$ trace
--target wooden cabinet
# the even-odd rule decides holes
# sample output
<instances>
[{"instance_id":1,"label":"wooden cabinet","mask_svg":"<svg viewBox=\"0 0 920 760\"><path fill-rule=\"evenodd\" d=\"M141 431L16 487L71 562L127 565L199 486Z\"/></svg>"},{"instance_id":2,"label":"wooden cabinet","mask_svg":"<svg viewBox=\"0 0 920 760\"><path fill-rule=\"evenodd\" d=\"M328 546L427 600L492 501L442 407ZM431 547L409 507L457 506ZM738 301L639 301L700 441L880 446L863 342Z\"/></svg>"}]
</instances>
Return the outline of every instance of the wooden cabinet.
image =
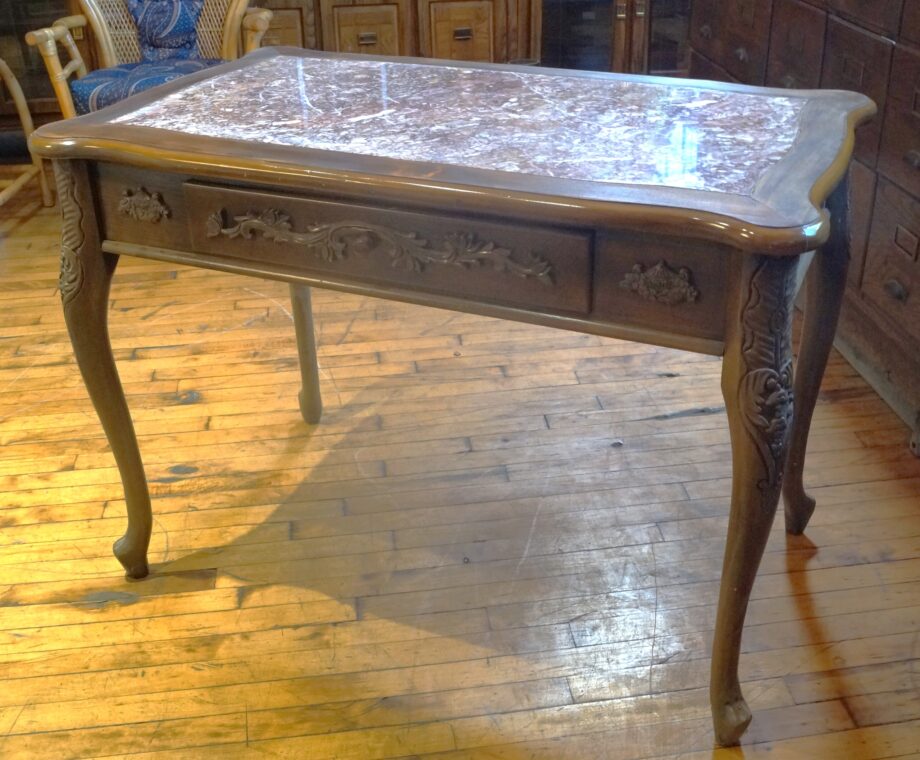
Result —
<instances>
[{"instance_id":1,"label":"wooden cabinet","mask_svg":"<svg viewBox=\"0 0 920 760\"><path fill-rule=\"evenodd\" d=\"M264 7L269 7L273 12L273 18L269 29L264 36L262 44L264 47L277 46L290 46L317 49L321 47L321 34L319 28L319 15L318 0L270 0L260 4Z\"/></svg>"},{"instance_id":2,"label":"wooden cabinet","mask_svg":"<svg viewBox=\"0 0 920 760\"><path fill-rule=\"evenodd\" d=\"M419 0L419 38L421 55L428 57L489 62L496 60L496 52L502 45L495 5L491 0Z\"/></svg>"},{"instance_id":3,"label":"wooden cabinet","mask_svg":"<svg viewBox=\"0 0 920 760\"><path fill-rule=\"evenodd\" d=\"M404 0L395 3L381 4L352 3L347 0L322 0L322 20L324 49L340 52L385 55L406 55L412 50L412 42L408 21L408 2Z\"/></svg>"},{"instance_id":4,"label":"wooden cabinet","mask_svg":"<svg viewBox=\"0 0 920 760\"><path fill-rule=\"evenodd\" d=\"M876 120L858 130L850 176L851 244L852 258L837 343L839 348L912 429L911 448L920 456L920 211L920 0L760 0L753 9L746 0L693 0L690 67L692 76L782 87L815 87L856 90L869 96L880 106ZM763 75L757 65L764 33L759 19L769 18L768 64ZM741 44L749 55L747 61L739 61L738 50Z\"/></svg>"}]
</instances>

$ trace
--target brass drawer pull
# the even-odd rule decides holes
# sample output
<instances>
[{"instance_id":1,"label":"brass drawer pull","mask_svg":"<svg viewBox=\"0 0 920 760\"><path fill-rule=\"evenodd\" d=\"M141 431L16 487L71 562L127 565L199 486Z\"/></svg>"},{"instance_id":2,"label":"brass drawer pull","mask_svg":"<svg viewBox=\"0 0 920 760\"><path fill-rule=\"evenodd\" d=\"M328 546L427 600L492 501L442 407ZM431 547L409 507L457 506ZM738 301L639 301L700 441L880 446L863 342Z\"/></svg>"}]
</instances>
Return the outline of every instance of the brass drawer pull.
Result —
<instances>
[{"instance_id":1,"label":"brass drawer pull","mask_svg":"<svg viewBox=\"0 0 920 760\"><path fill-rule=\"evenodd\" d=\"M739 61L743 63L747 63L750 59L750 55L746 48L742 46L738 48L734 51L735 56Z\"/></svg>"},{"instance_id":2,"label":"brass drawer pull","mask_svg":"<svg viewBox=\"0 0 920 760\"><path fill-rule=\"evenodd\" d=\"M796 77L792 74L788 74L783 77L782 82L781 82L784 88L792 89L797 87L798 81Z\"/></svg>"},{"instance_id":3,"label":"brass drawer pull","mask_svg":"<svg viewBox=\"0 0 920 760\"><path fill-rule=\"evenodd\" d=\"M376 45L378 41L378 37L376 32L360 32L357 37L359 45L364 46Z\"/></svg>"},{"instance_id":4,"label":"brass drawer pull","mask_svg":"<svg viewBox=\"0 0 920 760\"><path fill-rule=\"evenodd\" d=\"M901 282L896 279L891 279L884 283L883 287L887 295L900 303L906 303L909 297L909 292Z\"/></svg>"},{"instance_id":5,"label":"brass drawer pull","mask_svg":"<svg viewBox=\"0 0 920 760\"><path fill-rule=\"evenodd\" d=\"M708 24L703 24L699 29L699 34L701 38L708 40L712 38L712 27Z\"/></svg>"},{"instance_id":6,"label":"brass drawer pull","mask_svg":"<svg viewBox=\"0 0 920 760\"><path fill-rule=\"evenodd\" d=\"M647 13L647 9L645 0L636 0L635 10L634 14L636 18L644 18Z\"/></svg>"},{"instance_id":7,"label":"brass drawer pull","mask_svg":"<svg viewBox=\"0 0 920 760\"><path fill-rule=\"evenodd\" d=\"M473 37L473 31L471 27L461 27L453 30L453 39L457 41L462 41L471 40Z\"/></svg>"},{"instance_id":8,"label":"brass drawer pull","mask_svg":"<svg viewBox=\"0 0 920 760\"><path fill-rule=\"evenodd\" d=\"M912 168L920 170L920 150L910 150L905 154L904 159Z\"/></svg>"},{"instance_id":9,"label":"brass drawer pull","mask_svg":"<svg viewBox=\"0 0 920 760\"><path fill-rule=\"evenodd\" d=\"M628 15L627 3L623 0L620 0L616 5L616 18L619 20L623 20L627 19Z\"/></svg>"}]
</instances>

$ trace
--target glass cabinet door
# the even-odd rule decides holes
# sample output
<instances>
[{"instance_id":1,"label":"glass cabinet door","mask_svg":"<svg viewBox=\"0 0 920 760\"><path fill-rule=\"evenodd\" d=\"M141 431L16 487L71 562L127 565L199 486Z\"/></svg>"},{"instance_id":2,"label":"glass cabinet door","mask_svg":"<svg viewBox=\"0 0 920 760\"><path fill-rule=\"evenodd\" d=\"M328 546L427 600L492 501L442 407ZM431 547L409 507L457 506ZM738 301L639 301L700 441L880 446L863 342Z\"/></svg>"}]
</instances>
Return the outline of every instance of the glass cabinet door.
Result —
<instances>
[{"instance_id":1,"label":"glass cabinet door","mask_svg":"<svg viewBox=\"0 0 920 760\"><path fill-rule=\"evenodd\" d=\"M24 37L27 32L51 25L53 21L69 14L68 0L0 0L0 57L5 60L19 80L33 113L56 111L58 107L40 53L26 43ZM0 114L15 114L15 109L8 93L0 86Z\"/></svg>"},{"instance_id":2,"label":"glass cabinet door","mask_svg":"<svg viewBox=\"0 0 920 760\"><path fill-rule=\"evenodd\" d=\"M648 73L677 76L687 75L687 37L690 0L541 0L542 13L540 62L543 66L591 70Z\"/></svg>"}]
</instances>

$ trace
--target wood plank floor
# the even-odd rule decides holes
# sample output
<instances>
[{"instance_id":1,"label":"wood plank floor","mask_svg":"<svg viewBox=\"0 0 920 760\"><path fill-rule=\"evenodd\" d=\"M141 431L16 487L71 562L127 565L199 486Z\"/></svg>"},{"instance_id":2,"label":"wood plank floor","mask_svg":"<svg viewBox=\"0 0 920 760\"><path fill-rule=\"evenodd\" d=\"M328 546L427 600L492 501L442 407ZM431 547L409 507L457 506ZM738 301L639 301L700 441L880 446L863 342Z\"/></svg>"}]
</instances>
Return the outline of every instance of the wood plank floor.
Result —
<instances>
[{"instance_id":1,"label":"wood plank floor","mask_svg":"<svg viewBox=\"0 0 920 760\"><path fill-rule=\"evenodd\" d=\"M542 760L920 758L920 462L907 452L907 429L835 353L816 413L806 479L819 504L807 538L787 539L777 523L754 592L744 640L743 677L755 718L742 749L713 751L707 697L708 657L728 507L729 443L719 386L720 360L686 353L328 292L315 293L326 414L321 425L310 428L297 416L298 375L286 285L152 263L123 260L112 293L111 332L154 492L153 576L143 582L126 583L109 547L123 529L124 506L116 469L71 357L57 297L57 210L41 210L33 190L3 209L0 232L0 758L386 758Z\"/></svg>"}]
</instances>

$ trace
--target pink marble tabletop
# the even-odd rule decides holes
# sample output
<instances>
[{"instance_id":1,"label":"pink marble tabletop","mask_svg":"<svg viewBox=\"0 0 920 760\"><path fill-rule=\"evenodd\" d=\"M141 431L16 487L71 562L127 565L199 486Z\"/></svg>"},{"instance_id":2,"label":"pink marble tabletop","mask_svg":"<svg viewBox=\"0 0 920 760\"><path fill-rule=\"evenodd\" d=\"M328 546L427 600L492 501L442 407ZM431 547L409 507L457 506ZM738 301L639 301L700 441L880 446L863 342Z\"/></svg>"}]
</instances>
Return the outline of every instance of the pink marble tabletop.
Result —
<instances>
[{"instance_id":1,"label":"pink marble tabletop","mask_svg":"<svg viewBox=\"0 0 920 760\"><path fill-rule=\"evenodd\" d=\"M791 150L806 99L709 88L700 83L635 81L630 79L542 73L540 69L487 69L408 62L277 55L193 84L117 118L113 122L214 138L223 138L564 179L693 189L750 196L765 172Z\"/></svg>"}]
</instances>

